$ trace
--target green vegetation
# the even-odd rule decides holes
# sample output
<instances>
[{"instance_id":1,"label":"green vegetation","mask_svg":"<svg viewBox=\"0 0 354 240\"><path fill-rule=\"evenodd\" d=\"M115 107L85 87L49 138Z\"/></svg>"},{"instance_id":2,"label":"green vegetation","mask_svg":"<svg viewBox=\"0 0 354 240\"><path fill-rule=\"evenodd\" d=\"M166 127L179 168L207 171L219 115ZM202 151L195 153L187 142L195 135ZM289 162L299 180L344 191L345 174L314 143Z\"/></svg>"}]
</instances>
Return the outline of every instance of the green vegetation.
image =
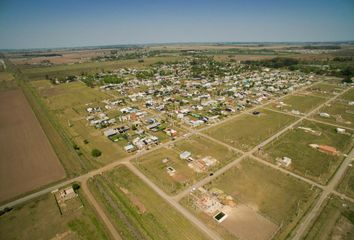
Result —
<instances>
[{"instance_id":1,"label":"green vegetation","mask_svg":"<svg viewBox=\"0 0 354 240\"><path fill-rule=\"evenodd\" d=\"M301 113L306 113L313 109L325 101L325 100L326 99L315 96L299 95L292 95L280 100L286 105L282 105L278 102L270 104L270 107L273 109L280 110L285 112L289 112L293 110L299 111Z\"/></svg>"},{"instance_id":2,"label":"green vegetation","mask_svg":"<svg viewBox=\"0 0 354 240\"><path fill-rule=\"evenodd\" d=\"M99 202L103 205L104 209L123 239L177 239L205 239L204 235L196 229L193 225L152 190L130 171L125 167L119 167L114 170L89 180L89 186Z\"/></svg>"},{"instance_id":3,"label":"green vegetation","mask_svg":"<svg viewBox=\"0 0 354 240\"><path fill-rule=\"evenodd\" d=\"M217 126L209 129L205 131L205 133L236 148L243 150L250 150L275 133L283 128L297 118L291 116L263 109L258 109L262 113L256 116L251 114L243 114L238 116L231 120Z\"/></svg>"},{"instance_id":4,"label":"green vegetation","mask_svg":"<svg viewBox=\"0 0 354 240\"><path fill-rule=\"evenodd\" d=\"M349 240L354 238L354 204L350 202L340 199L336 196L332 196L327 202L324 207L322 211L307 234L304 239L309 240L321 240L338 239Z\"/></svg>"},{"instance_id":5,"label":"green vegetation","mask_svg":"<svg viewBox=\"0 0 354 240\"><path fill-rule=\"evenodd\" d=\"M97 149L93 149L91 152L91 155L94 157L98 157L102 155L102 152L101 151Z\"/></svg>"},{"instance_id":6,"label":"green vegetation","mask_svg":"<svg viewBox=\"0 0 354 240\"><path fill-rule=\"evenodd\" d=\"M276 164L276 158L288 157L292 159L290 170L300 175L305 176L323 184L327 183L327 182L337 169L343 159L343 155L334 155L322 152L309 146L309 144L328 145L334 147L343 154L348 153L353 146L350 134L349 135L336 133L336 127L309 121L305 121L296 127L288 131L280 137L267 145L264 149L265 150L258 153L260 155L264 158ZM307 131L297 128L299 126L309 128L316 132Z\"/></svg>"},{"instance_id":7,"label":"green vegetation","mask_svg":"<svg viewBox=\"0 0 354 240\"><path fill-rule=\"evenodd\" d=\"M316 119L327 122L346 127L354 128L354 105L349 105L349 103L347 102L339 101L335 101L323 107L318 111L321 112L327 113L331 116L329 118L323 117L322 117L318 114L312 116Z\"/></svg>"},{"instance_id":8,"label":"green vegetation","mask_svg":"<svg viewBox=\"0 0 354 240\"><path fill-rule=\"evenodd\" d=\"M238 157L240 155L224 146L200 136L195 136L188 140L176 142L173 147L159 149L134 160L134 164L162 189L167 193L171 194L175 194L182 190L209 174L225 165ZM179 154L185 151L188 151L192 153L191 158L198 159L209 156L215 158L218 162L215 166L211 167L207 171L198 173L189 167L187 161L180 159ZM167 167L173 167L176 171L173 176L169 175L167 171ZM169 161L162 162L167 159Z\"/></svg>"},{"instance_id":9,"label":"green vegetation","mask_svg":"<svg viewBox=\"0 0 354 240\"><path fill-rule=\"evenodd\" d=\"M229 194L235 198L237 203L241 203L250 206L254 209L258 209L261 214L271 219L279 225L282 224L280 231L276 234L275 239L286 239L299 222L304 215L309 209L319 193L319 189L310 186L301 181L274 169L248 158L243 160L240 165L232 168L203 187L208 189L214 187L218 188ZM188 198L184 199L185 204L188 204ZM209 222L214 220L209 217Z\"/></svg>"},{"instance_id":10,"label":"green vegetation","mask_svg":"<svg viewBox=\"0 0 354 240\"><path fill-rule=\"evenodd\" d=\"M346 171L346 172L340 183L338 187L337 186L338 190L339 191L353 198L354 198L354 169L353 167L349 167Z\"/></svg>"},{"instance_id":11,"label":"green vegetation","mask_svg":"<svg viewBox=\"0 0 354 240\"><path fill-rule=\"evenodd\" d=\"M51 194L47 194L41 197L16 207L11 211L0 216L0 235L2 239L26 239L30 240L45 239L51 239L59 236L64 239L90 239L94 240L99 239L109 239L109 235L107 234L104 226L96 216L88 203L80 191L78 189L79 196L84 207L72 211L63 215L61 215L58 205L56 203L55 197Z\"/></svg>"}]
</instances>

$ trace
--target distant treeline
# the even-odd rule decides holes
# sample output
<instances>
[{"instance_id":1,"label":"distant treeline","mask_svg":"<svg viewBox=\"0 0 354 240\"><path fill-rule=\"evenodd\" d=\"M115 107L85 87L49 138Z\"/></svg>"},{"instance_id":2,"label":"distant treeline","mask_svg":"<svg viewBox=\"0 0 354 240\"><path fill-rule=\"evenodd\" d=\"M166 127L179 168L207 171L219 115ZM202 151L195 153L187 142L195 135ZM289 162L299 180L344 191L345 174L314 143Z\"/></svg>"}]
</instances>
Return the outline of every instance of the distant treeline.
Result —
<instances>
[{"instance_id":1,"label":"distant treeline","mask_svg":"<svg viewBox=\"0 0 354 240\"><path fill-rule=\"evenodd\" d=\"M22 56L27 57L32 57L30 58L39 57L59 57L63 56L62 54L54 53L27 53Z\"/></svg>"},{"instance_id":2,"label":"distant treeline","mask_svg":"<svg viewBox=\"0 0 354 240\"><path fill-rule=\"evenodd\" d=\"M315 45L317 46L313 45L308 45L303 47L304 49L315 50L334 50L341 49L341 46L335 45L317 45L319 46Z\"/></svg>"},{"instance_id":3,"label":"distant treeline","mask_svg":"<svg viewBox=\"0 0 354 240\"><path fill-rule=\"evenodd\" d=\"M281 57L277 57L275 58L263 60L257 60L253 61L249 60L243 61L242 63L250 65L261 66L263 67L276 68L288 67L299 64L299 60L292 58Z\"/></svg>"}]
</instances>

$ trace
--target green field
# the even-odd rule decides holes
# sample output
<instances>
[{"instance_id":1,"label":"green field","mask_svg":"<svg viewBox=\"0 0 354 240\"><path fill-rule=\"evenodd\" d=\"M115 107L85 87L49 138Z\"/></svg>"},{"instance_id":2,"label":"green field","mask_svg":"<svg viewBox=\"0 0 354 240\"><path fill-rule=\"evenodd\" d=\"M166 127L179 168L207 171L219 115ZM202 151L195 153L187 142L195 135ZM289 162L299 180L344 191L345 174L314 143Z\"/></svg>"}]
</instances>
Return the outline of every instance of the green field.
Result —
<instances>
[{"instance_id":1,"label":"green field","mask_svg":"<svg viewBox=\"0 0 354 240\"><path fill-rule=\"evenodd\" d=\"M204 186L207 189L215 187L220 189L234 197L237 203L241 203L250 206L254 209L257 209L259 213L270 219L279 225L282 224L283 226L280 231L276 234L275 239L286 239L290 233L299 222L303 216L312 204L314 200L319 194L319 190L308 185L299 180L284 174L279 171L247 158L241 162L238 166L232 168L211 182ZM228 236L224 229L220 229L213 219L201 212L194 211L199 217L223 236ZM181 202L192 209L188 196Z\"/></svg>"},{"instance_id":2,"label":"green field","mask_svg":"<svg viewBox=\"0 0 354 240\"><path fill-rule=\"evenodd\" d=\"M165 148L159 149L136 159L133 162L138 168L168 194L175 194L204 177L208 174L225 165L236 158L239 155L233 151L219 144L213 142L203 137L198 136L192 138L189 140L185 140L175 143L175 146L171 148ZM197 173L187 165L187 161L179 158L179 154L184 151L188 151L192 153L192 157L196 159L208 156L215 158L220 162L206 172ZM167 171L167 167L172 166L176 171L175 176L170 176ZM170 160L166 163L163 163L162 160L167 158Z\"/></svg>"},{"instance_id":3,"label":"green field","mask_svg":"<svg viewBox=\"0 0 354 240\"><path fill-rule=\"evenodd\" d=\"M309 121L304 121L293 129L288 131L277 139L265 146L264 151L257 153L263 158L274 163L276 162L276 158L288 157L292 159L292 162L289 168L292 171L303 176L310 178L320 183L325 184L330 178L332 176L343 159L343 155L332 155L324 153L310 147L309 144L322 144L332 146L342 153L346 154L350 151L353 145L350 135L338 134L335 127ZM320 136L307 132L302 129L298 129L299 126L310 128L315 131L321 132Z\"/></svg>"},{"instance_id":4,"label":"green field","mask_svg":"<svg viewBox=\"0 0 354 240\"><path fill-rule=\"evenodd\" d=\"M312 86L306 89L306 91L308 91L312 93L314 95L324 97L332 97L336 95L344 90L343 88L335 84L319 83L317 84Z\"/></svg>"},{"instance_id":5,"label":"green field","mask_svg":"<svg viewBox=\"0 0 354 240\"><path fill-rule=\"evenodd\" d=\"M324 207L324 208L307 234L304 239L309 240L327 240L334 239L349 240L354 239L354 204L350 202L342 200L335 196L332 196L330 200L328 200Z\"/></svg>"},{"instance_id":6,"label":"green field","mask_svg":"<svg viewBox=\"0 0 354 240\"><path fill-rule=\"evenodd\" d=\"M354 168L352 167L348 167L348 168L340 183L337 188L339 192L341 192L345 194L350 197L354 198Z\"/></svg>"},{"instance_id":7,"label":"green field","mask_svg":"<svg viewBox=\"0 0 354 240\"><path fill-rule=\"evenodd\" d=\"M318 113L312 116L316 119L327 122L343 126L344 127L354 128L354 105L350 106L347 102L339 101L335 101L328 105L323 107L318 111L330 114L330 118L320 117Z\"/></svg>"},{"instance_id":8,"label":"green field","mask_svg":"<svg viewBox=\"0 0 354 240\"><path fill-rule=\"evenodd\" d=\"M236 148L247 151L250 150L274 134L282 129L287 125L296 120L296 118L291 116L263 109L257 109L262 113L257 116L250 114L243 114L231 120L217 126L209 129L205 131L205 133Z\"/></svg>"},{"instance_id":9,"label":"green field","mask_svg":"<svg viewBox=\"0 0 354 240\"><path fill-rule=\"evenodd\" d=\"M340 96L339 98L347 101L354 101L354 88L351 89L345 93Z\"/></svg>"},{"instance_id":10,"label":"green field","mask_svg":"<svg viewBox=\"0 0 354 240\"><path fill-rule=\"evenodd\" d=\"M0 81L10 81L14 79L13 75L11 73L7 72L0 72Z\"/></svg>"},{"instance_id":11,"label":"green field","mask_svg":"<svg viewBox=\"0 0 354 240\"><path fill-rule=\"evenodd\" d=\"M202 233L198 230L185 218L160 197L129 170L125 167L119 167L114 170L89 180L89 186L99 202L103 205L104 209L123 239L127 240L130 239L174 239L178 240L183 239L206 239Z\"/></svg>"},{"instance_id":12,"label":"green field","mask_svg":"<svg viewBox=\"0 0 354 240\"><path fill-rule=\"evenodd\" d=\"M37 90L41 95L46 104L46 105L55 116L58 122L71 138L72 145L77 144L80 148L79 152L83 154L87 159L91 159L91 161L87 162L91 168L98 167L110 162L120 159L127 156L127 153L119 145L115 144L103 135L101 131L89 125L85 118L86 114L85 106L88 102L93 106L102 105L101 101L105 99L110 99L111 97L105 93L98 90L90 88L80 82L74 82L57 85L53 85L47 80L39 80L37 81L31 81L31 84L35 86ZM91 150L95 148L99 149L103 154L98 158L92 159L91 154ZM88 143L84 143L85 139Z\"/></svg>"},{"instance_id":13,"label":"green field","mask_svg":"<svg viewBox=\"0 0 354 240\"><path fill-rule=\"evenodd\" d=\"M63 240L86 239L90 239L94 240L99 239L111 239L104 226L97 217L84 197L79 190L79 195L84 207L63 215L62 216L53 194L47 194L29 202L16 207L11 211L0 216L0 233L1 239L26 239L30 240L47 239L54 239L56 236Z\"/></svg>"},{"instance_id":14,"label":"green field","mask_svg":"<svg viewBox=\"0 0 354 240\"><path fill-rule=\"evenodd\" d=\"M280 100L285 104L287 105L284 106L279 104L279 102L271 103L269 106L270 108L286 112L290 112L293 110L298 111L301 113L307 113L311 110L325 101L325 99L320 97L308 95L309 96L303 95L292 95Z\"/></svg>"},{"instance_id":15,"label":"green field","mask_svg":"<svg viewBox=\"0 0 354 240\"><path fill-rule=\"evenodd\" d=\"M140 62L136 59L123 60L102 62L92 62L76 64L57 65L49 67L32 67L28 68L26 65L21 66L21 71L30 79L44 79L47 74L49 77L53 77L66 76L76 74L80 74L84 72L88 73L92 73L101 72L102 70L106 71L121 68L127 67L142 68L154 63L161 61L164 62L169 62L181 60L184 57L178 56L162 56L160 57L153 57L145 58L144 62Z\"/></svg>"}]
</instances>

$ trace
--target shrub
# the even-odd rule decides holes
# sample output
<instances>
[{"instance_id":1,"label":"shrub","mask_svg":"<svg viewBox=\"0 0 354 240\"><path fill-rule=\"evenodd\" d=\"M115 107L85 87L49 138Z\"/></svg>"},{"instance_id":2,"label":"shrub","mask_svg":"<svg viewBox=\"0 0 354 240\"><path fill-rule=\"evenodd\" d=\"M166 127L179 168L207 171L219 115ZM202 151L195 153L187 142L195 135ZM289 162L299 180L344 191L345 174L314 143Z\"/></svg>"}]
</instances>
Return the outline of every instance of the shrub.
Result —
<instances>
[{"instance_id":1,"label":"shrub","mask_svg":"<svg viewBox=\"0 0 354 240\"><path fill-rule=\"evenodd\" d=\"M98 157L102 155L102 152L101 151L97 149L93 149L91 152L91 155L94 157Z\"/></svg>"}]
</instances>

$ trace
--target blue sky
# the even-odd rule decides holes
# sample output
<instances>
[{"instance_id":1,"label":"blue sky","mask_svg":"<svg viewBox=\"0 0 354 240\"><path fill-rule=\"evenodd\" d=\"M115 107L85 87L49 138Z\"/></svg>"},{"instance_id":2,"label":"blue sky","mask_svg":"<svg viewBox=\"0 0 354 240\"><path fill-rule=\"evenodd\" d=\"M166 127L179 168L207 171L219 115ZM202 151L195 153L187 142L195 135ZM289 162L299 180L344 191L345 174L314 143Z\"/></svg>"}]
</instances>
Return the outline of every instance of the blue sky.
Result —
<instances>
[{"instance_id":1,"label":"blue sky","mask_svg":"<svg viewBox=\"0 0 354 240\"><path fill-rule=\"evenodd\" d=\"M30 0L0 0L0 49L9 48L30 48L84 46L116 44L153 43L178 42L257 41L330 41L354 40L354 0L245 0L180 0L176 1L164 0L149 0L144 1L132 0Z\"/></svg>"}]
</instances>

